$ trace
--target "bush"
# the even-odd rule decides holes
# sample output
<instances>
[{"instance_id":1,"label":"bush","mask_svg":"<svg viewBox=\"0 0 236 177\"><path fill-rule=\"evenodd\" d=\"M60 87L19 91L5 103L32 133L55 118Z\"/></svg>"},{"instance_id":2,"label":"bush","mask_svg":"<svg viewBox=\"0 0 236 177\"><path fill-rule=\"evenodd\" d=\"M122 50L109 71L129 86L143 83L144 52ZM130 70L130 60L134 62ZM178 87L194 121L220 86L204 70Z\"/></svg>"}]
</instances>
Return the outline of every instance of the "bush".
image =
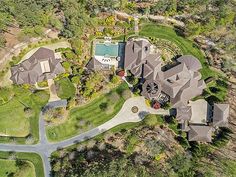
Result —
<instances>
[{"instance_id":1,"label":"bush","mask_svg":"<svg viewBox=\"0 0 236 177\"><path fill-rule=\"evenodd\" d=\"M80 76L73 76L71 79L72 83L77 84L80 82Z\"/></svg>"},{"instance_id":2,"label":"bush","mask_svg":"<svg viewBox=\"0 0 236 177\"><path fill-rule=\"evenodd\" d=\"M162 108L167 110L171 108L171 106L170 102L167 102L163 104L162 107Z\"/></svg>"},{"instance_id":3,"label":"bush","mask_svg":"<svg viewBox=\"0 0 236 177\"><path fill-rule=\"evenodd\" d=\"M111 81L111 83L116 84L120 81L120 77L116 75L113 75Z\"/></svg>"},{"instance_id":4,"label":"bush","mask_svg":"<svg viewBox=\"0 0 236 177\"><path fill-rule=\"evenodd\" d=\"M24 112L26 116L26 117L30 118L29 117L33 116L34 110L33 112L32 108L28 107L25 107L24 110Z\"/></svg>"},{"instance_id":5,"label":"bush","mask_svg":"<svg viewBox=\"0 0 236 177\"><path fill-rule=\"evenodd\" d=\"M45 115L45 119L48 121L53 121L55 119L59 119L63 118L64 112L64 108L54 108L56 109L52 109L46 110L48 111L44 113Z\"/></svg>"},{"instance_id":6,"label":"bush","mask_svg":"<svg viewBox=\"0 0 236 177\"><path fill-rule=\"evenodd\" d=\"M149 126L152 126L159 125L163 124L163 121L161 117L157 115L147 115L144 120L144 123Z\"/></svg>"},{"instance_id":7,"label":"bush","mask_svg":"<svg viewBox=\"0 0 236 177\"><path fill-rule=\"evenodd\" d=\"M124 90L122 93L122 95L123 99L127 100L128 99L131 97L131 93L130 90Z\"/></svg>"},{"instance_id":8,"label":"bush","mask_svg":"<svg viewBox=\"0 0 236 177\"><path fill-rule=\"evenodd\" d=\"M62 65L68 73L69 69L70 71L71 66L72 65L68 62L66 61L62 63Z\"/></svg>"},{"instance_id":9,"label":"bush","mask_svg":"<svg viewBox=\"0 0 236 177\"><path fill-rule=\"evenodd\" d=\"M107 102L104 102L100 104L99 107L102 111L105 111L106 110L108 106Z\"/></svg>"}]
</instances>

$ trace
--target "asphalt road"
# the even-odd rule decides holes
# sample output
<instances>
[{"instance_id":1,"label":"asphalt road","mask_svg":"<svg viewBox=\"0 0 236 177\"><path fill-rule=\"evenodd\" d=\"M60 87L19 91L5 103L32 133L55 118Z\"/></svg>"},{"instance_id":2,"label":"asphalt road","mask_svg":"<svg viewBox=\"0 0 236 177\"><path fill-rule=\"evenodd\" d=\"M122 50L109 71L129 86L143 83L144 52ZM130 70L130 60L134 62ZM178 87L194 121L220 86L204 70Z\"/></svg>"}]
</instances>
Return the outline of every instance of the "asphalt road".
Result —
<instances>
[{"instance_id":1,"label":"asphalt road","mask_svg":"<svg viewBox=\"0 0 236 177\"><path fill-rule=\"evenodd\" d=\"M27 152L31 152L39 154L43 160L45 177L51 177L51 172L50 157L51 153L59 149L64 148L83 141L96 136L118 125L129 122L137 122L142 121L144 117L148 114L153 114L168 115L170 111L159 109L160 110L155 110L151 108L146 105L144 97L134 97L127 100L124 104L121 109L115 117L103 124L99 126L81 134L69 139L56 143L48 142L46 135L46 128L45 123L43 119L43 113L46 109L51 108L61 107L65 107L67 104L66 100L61 100L53 102L49 102L45 107L40 114L39 121L39 131L40 140L38 144L34 145L27 145L5 144L0 144L0 151L4 151ZM136 113L133 113L131 110L133 106L136 106L138 109Z\"/></svg>"}]
</instances>

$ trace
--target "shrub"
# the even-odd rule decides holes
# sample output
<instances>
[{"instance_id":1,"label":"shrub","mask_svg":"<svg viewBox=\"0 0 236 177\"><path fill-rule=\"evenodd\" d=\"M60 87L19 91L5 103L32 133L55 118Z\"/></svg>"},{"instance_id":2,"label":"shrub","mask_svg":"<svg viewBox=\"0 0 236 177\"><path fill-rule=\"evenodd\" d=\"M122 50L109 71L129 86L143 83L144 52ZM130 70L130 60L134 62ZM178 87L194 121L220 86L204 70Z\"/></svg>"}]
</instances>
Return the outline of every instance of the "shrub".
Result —
<instances>
[{"instance_id":1,"label":"shrub","mask_svg":"<svg viewBox=\"0 0 236 177\"><path fill-rule=\"evenodd\" d=\"M80 81L80 76L75 76L71 78L72 83L78 84Z\"/></svg>"},{"instance_id":2,"label":"shrub","mask_svg":"<svg viewBox=\"0 0 236 177\"><path fill-rule=\"evenodd\" d=\"M62 63L62 66L66 69L64 70L69 71L71 66L72 65L68 62L66 61Z\"/></svg>"},{"instance_id":3,"label":"shrub","mask_svg":"<svg viewBox=\"0 0 236 177\"><path fill-rule=\"evenodd\" d=\"M100 104L99 107L102 111L105 111L106 110L108 106L107 102L104 102Z\"/></svg>"},{"instance_id":4,"label":"shrub","mask_svg":"<svg viewBox=\"0 0 236 177\"><path fill-rule=\"evenodd\" d=\"M24 108L24 112L26 116L27 118L28 116L28 118L32 116L34 112L32 109L33 108L27 107Z\"/></svg>"},{"instance_id":5,"label":"shrub","mask_svg":"<svg viewBox=\"0 0 236 177\"><path fill-rule=\"evenodd\" d=\"M111 83L116 84L120 81L120 77L116 75L113 75L111 81Z\"/></svg>"},{"instance_id":6,"label":"shrub","mask_svg":"<svg viewBox=\"0 0 236 177\"><path fill-rule=\"evenodd\" d=\"M162 118L160 116L154 115L147 115L144 120L144 123L149 126L154 126L160 124L164 123L163 122Z\"/></svg>"},{"instance_id":7,"label":"shrub","mask_svg":"<svg viewBox=\"0 0 236 177\"><path fill-rule=\"evenodd\" d=\"M130 90L123 90L122 95L123 99L127 100L127 99L131 97L131 93Z\"/></svg>"},{"instance_id":8,"label":"shrub","mask_svg":"<svg viewBox=\"0 0 236 177\"><path fill-rule=\"evenodd\" d=\"M163 104L162 107L162 108L167 110L171 108L171 106L170 102L167 102Z\"/></svg>"},{"instance_id":9,"label":"shrub","mask_svg":"<svg viewBox=\"0 0 236 177\"><path fill-rule=\"evenodd\" d=\"M55 119L59 119L63 118L64 112L64 108L57 108L55 109L50 109L46 111L48 112L45 112L45 119L48 121L53 121Z\"/></svg>"}]
</instances>

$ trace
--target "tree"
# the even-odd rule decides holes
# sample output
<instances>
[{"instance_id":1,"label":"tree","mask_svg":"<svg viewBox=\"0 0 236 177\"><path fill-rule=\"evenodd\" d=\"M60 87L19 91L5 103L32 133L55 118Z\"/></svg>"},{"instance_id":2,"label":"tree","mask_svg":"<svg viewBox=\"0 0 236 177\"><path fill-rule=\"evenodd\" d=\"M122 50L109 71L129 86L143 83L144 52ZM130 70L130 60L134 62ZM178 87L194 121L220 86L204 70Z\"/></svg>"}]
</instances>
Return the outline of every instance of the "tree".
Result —
<instances>
[{"instance_id":1,"label":"tree","mask_svg":"<svg viewBox=\"0 0 236 177\"><path fill-rule=\"evenodd\" d=\"M111 79L111 83L116 84L120 81L120 77L116 75L113 75Z\"/></svg>"},{"instance_id":2,"label":"tree","mask_svg":"<svg viewBox=\"0 0 236 177\"><path fill-rule=\"evenodd\" d=\"M51 17L50 15L49 22L50 23L52 27L56 28L58 30L62 30L63 28L63 23L56 17L54 16L56 15L52 15Z\"/></svg>"},{"instance_id":3,"label":"tree","mask_svg":"<svg viewBox=\"0 0 236 177\"><path fill-rule=\"evenodd\" d=\"M179 176L186 176L190 177L191 176L193 177L195 174L194 170L192 170L194 166L193 162L191 160L190 156L188 156L185 154L178 153L173 157L171 157L170 162L171 165L174 170L178 175Z\"/></svg>"},{"instance_id":4,"label":"tree","mask_svg":"<svg viewBox=\"0 0 236 177\"><path fill-rule=\"evenodd\" d=\"M107 102L104 102L100 104L99 107L102 111L105 111L106 110L108 106Z\"/></svg>"}]
</instances>

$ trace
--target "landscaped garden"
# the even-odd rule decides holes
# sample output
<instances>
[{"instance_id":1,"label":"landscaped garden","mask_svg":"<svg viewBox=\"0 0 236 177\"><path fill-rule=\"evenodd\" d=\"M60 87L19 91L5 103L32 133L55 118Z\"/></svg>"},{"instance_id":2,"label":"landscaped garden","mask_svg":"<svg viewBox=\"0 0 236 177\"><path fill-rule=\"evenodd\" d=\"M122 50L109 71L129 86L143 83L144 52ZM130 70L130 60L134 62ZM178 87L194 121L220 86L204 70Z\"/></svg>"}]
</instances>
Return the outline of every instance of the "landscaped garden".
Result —
<instances>
[{"instance_id":1,"label":"landscaped garden","mask_svg":"<svg viewBox=\"0 0 236 177\"><path fill-rule=\"evenodd\" d=\"M58 141L66 139L86 131L91 129L104 123L112 118L116 115L123 105L123 104L127 98L128 97L124 94L126 93L128 89L127 85L124 83L119 86L115 88L108 93L104 95L100 96L91 102L83 106L73 108L69 113L67 120L63 123L56 126L51 126L47 127L47 135L49 140L54 141Z\"/></svg>"},{"instance_id":2,"label":"landscaped garden","mask_svg":"<svg viewBox=\"0 0 236 177\"><path fill-rule=\"evenodd\" d=\"M38 129L39 115L41 108L47 103L49 96L47 92L43 91L37 91L32 93L29 88L25 88L24 86L14 86L9 88L14 94L10 97L8 101L0 105L0 125L1 123L0 132L1 136L0 138L0 142L9 142L9 141L21 143L28 143L32 144L37 142L39 137ZM5 90L4 92L0 92L0 94L6 93Z\"/></svg>"},{"instance_id":3,"label":"landscaped garden","mask_svg":"<svg viewBox=\"0 0 236 177\"><path fill-rule=\"evenodd\" d=\"M164 39L170 41L174 43L182 50L183 54L188 55L192 55L199 59L203 67L204 68L200 71L203 77L203 79L209 78L208 77L217 75L218 73L210 69L208 65L204 55L201 51L196 45L195 43L189 40L178 35L177 34L173 28L165 26L158 25L154 23L145 23L141 25L141 30L139 34L141 36L151 37L150 38L151 40L157 38Z\"/></svg>"},{"instance_id":4,"label":"landscaped garden","mask_svg":"<svg viewBox=\"0 0 236 177\"><path fill-rule=\"evenodd\" d=\"M10 152L0 152L0 176L3 177L11 177L9 176L16 177L44 177L44 173L42 160L40 156L38 154L32 153L11 152Z\"/></svg>"}]
</instances>

